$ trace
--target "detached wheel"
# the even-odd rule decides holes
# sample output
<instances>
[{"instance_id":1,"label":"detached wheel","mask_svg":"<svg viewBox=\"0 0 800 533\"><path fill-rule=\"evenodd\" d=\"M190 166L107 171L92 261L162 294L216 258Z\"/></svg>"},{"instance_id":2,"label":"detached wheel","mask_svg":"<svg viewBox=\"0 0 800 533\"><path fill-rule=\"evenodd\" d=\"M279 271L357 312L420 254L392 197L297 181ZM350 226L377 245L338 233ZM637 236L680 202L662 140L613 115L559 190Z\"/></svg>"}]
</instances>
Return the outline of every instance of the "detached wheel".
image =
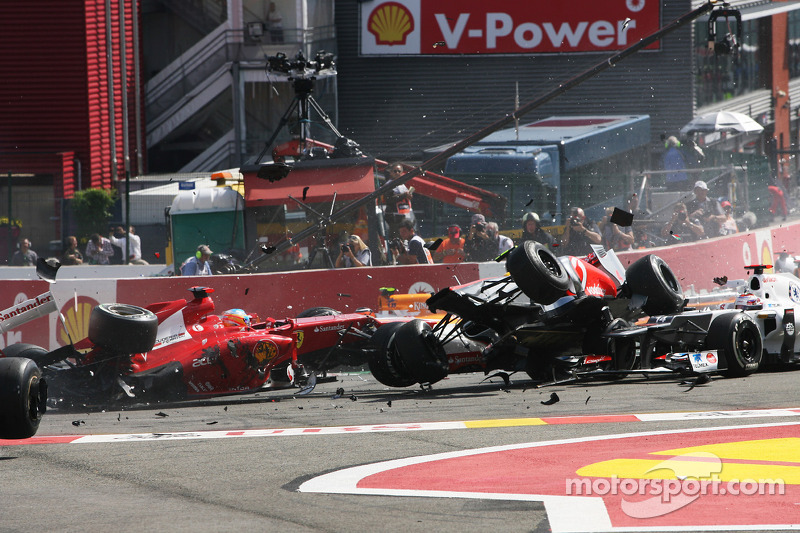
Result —
<instances>
[{"instance_id":1,"label":"detached wheel","mask_svg":"<svg viewBox=\"0 0 800 533\"><path fill-rule=\"evenodd\" d=\"M328 307L314 307L305 310L297 314L296 318L318 317L323 316L333 316L341 314L340 312L332 308Z\"/></svg>"},{"instance_id":2,"label":"detached wheel","mask_svg":"<svg viewBox=\"0 0 800 533\"><path fill-rule=\"evenodd\" d=\"M566 272L556 257L543 245L534 241L526 241L520 246L512 250L507 259L506 267L512 278L519 288L536 303L543 304L550 304L564 296L569 286L569 279Z\"/></svg>"},{"instance_id":3,"label":"detached wheel","mask_svg":"<svg viewBox=\"0 0 800 533\"><path fill-rule=\"evenodd\" d=\"M152 349L156 340L158 321L156 315L147 309L127 304L111 303L113 304L101 304L93 309L90 318L88 336L92 343L105 349L119 353L129 354L146 352Z\"/></svg>"},{"instance_id":4,"label":"detached wheel","mask_svg":"<svg viewBox=\"0 0 800 533\"><path fill-rule=\"evenodd\" d=\"M46 409L46 386L39 369L33 361L25 358L14 357L0 359L0 438L7 439L21 439L28 438L34 435L38 429L41 418Z\"/></svg>"},{"instance_id":5,"label":"detached wheel","mask_svg":"<svg viewBox=\"0 0 800 533\"><path fill-rule=\"evenodd\" d=\"M395 322L379 326L369 342L374 345L374 349L369 351L368 364L370 371L377 381L387 386L394 387L406 387L416 383L415 379L402 374L398 364L398 357L395 342L395 333L405 324L402 322Z\"/></svg>"},{"instance_id":6,"label":"detached wheel","mask_svg":"<svg viewBox=\"0 0 800 533\"><path fill-rule=\"evenodd\" d=\"M413 320L404 324L395 332L394 343L402 364L409 376L414 378L415 382L422 383L435 383L447 376L449 368L446 354L443 347L432 333L431 328L426 322L419 320Z\"/></svg>"},{"instance_id":7,"label":"detached wheel","mask_svg":"<svg viewBox=\"0 0 800 533\"><path fill-rule=\"evenodd\" d=\"M716 349L725 356L728 368L722 374L728 377L739 377L746 376L758 370L762 361L763 353L762 339L758 327L751 317L744 313L732 313L719 316L711 323L706 340L706 349Z\"/></svg>"},{"instance_id":8,"label":"detached wheel","mask_svg":"<svg viewBox=\"0 0 800 533\"><path fill-rule=\"evenodd\" d=\"M684 299L683 291L676 277L667 264L657 256L651 254L643 257L634 262L626 271L626 282L631 293L647 296L647 300L643 308L644 312L651 316L677 313L681 312Z\"/></svg>"}]
</instances>

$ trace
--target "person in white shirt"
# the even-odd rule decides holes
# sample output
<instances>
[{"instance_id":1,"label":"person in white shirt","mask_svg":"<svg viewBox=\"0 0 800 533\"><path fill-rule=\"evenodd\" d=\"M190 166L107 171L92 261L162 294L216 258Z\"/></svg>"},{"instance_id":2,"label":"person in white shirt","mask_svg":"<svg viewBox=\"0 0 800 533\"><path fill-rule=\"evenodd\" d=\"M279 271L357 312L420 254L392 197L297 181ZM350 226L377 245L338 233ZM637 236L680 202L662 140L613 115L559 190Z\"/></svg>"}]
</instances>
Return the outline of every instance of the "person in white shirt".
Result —
<instances>
[{"instance_id":1,"label":"person in white shirt","mask_svg":"<svg viewBox=\"0 0 800 533\"><path fill-rule=\"evenodd\" d=\"M121 248L124 256L126 248L126 239L130 241L128 252L129 256L127 261L129 264L142 265L148 265L149 263L142 259L141 240L139 236L135 234L135 228L130 225L127 235L121 227L117 227L115 233L109 234L109 239L113 245Z\"/></svg>"},{"instance_id":2,"label":"person in white shirt","mask_svg":"<svg viewBox=\"0 0 800 533\"><path fill-rule=\"evenodd\" d=\"M498 245L498 254L500 254L507 250L513 249L514 244L512 239L500 233L498 224L495 222L487 222L487 232L489 236L495 239Z\"/></svg>"}]
</instances>

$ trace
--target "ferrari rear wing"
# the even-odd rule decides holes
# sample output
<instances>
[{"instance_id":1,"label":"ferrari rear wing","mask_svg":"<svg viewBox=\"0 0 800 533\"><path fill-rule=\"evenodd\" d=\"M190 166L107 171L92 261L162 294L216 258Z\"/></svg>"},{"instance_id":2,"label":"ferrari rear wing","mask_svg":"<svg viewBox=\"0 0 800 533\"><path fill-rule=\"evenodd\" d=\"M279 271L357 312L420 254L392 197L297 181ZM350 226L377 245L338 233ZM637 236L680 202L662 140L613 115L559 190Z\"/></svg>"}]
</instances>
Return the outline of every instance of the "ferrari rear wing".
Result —
<instances>
[{"instance_id":1,"label":"ferrari rear wing","mask_svg":"<svg viewBox=\"0 0 800 533\"><path fill-rule=\"evenodd\" d=\"M57 305L53 297L52 293L49 291L35 297L16 304L4 310L0 311L0 333L4 333L20 325L28 322L40 317L46 316L52 312L57 311ZM37 264L36 270L39 277L49 283L55 282L55 276L57 271L60 266L60 262L52 260L50 264L44 258L39 258Z\"/></svg>"}]
</instances>

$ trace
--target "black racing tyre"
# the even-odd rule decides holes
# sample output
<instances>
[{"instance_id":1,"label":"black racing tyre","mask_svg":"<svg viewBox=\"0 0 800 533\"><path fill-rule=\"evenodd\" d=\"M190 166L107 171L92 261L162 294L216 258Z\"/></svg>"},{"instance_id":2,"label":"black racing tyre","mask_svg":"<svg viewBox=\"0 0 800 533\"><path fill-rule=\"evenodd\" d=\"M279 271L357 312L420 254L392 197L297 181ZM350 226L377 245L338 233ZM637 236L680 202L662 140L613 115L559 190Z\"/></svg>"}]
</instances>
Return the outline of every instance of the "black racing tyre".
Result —
<instances>
[{"instance_id":1,"label":"black racing tyre","mask_svg":"<svg viewBox=\"0 0 800 533\"><path fill-rule=\"evenodd\" d=\"M41 418L46 409L46 384L41 378L41 372L35 363L30 359L18 357L0 359L0 439L21 439L28 438L34 435L38 429Z\"/></svg>"},{"instance_id":2,"label":"black racing tyre","mask_svg":"<svg viewBox=\"0 0 800 533\"><path fill-rule=\"evenodd\" d=\"M340 312L332 308L328 307L313 307L308 309L304 310L297 314L296 318L318 317L323 316L333 316L341 314Z\"/></svg>"},{"instance_id":3,"label":"black racing tyre","mask_svg":"<svg viewBox=\"0 0 800 533\"><path fill-rule=\"evenodd\" d=\"M506 260L506 267L512 278L517 285L533 302L541 304L551 304L566 294L569 284L568 275L557 258L543 245L534 241L528 241L513 249Z\"/></svg>"},{"instance_id":4,"label":"black racing tyre","mask_svg":"<svg viewBox=\"0 0 800 533\"><path fill-rule=\"evenodd\" d=\"M146 352L152 349L156 340L158 321L156 315L150 311L140 307L126 304L113 303L111 304L100 304L93 309L90 316L88 336L92 343L98 346L117 353L133 354Z\"/></svg>"},{"instance_id":5,"label":"black racing tyre","mask_svg":"<svg viewBox=\"0 0 800 533\"><path fill-rule=\"evenodd\" d=\"M763 345L760 331L754 320L747 314L740 312L736 313L726 313L715 318L709 327L705 345L707 349L716 349L725 357L728 369L722 372L726 377L740 377L748 375L759 369L763 355Z\"/></svg>"},{"instance_id":6,"label":"black racing tyre","mask_svg":"<svg viewBox=\"0 0 800 533\"><path fill-rule=\"evenodd\" d=\"M415 384L417 380L403 374L398 365L396 348L394 340L397 330L404 325L404 322L393 322L378 327L370 341L375 349L369 350L368 363L370 371L375 379L384 385L392 387L405 387Z\"/></svg>"},{"instance_id":7,"label":"black racing tyre","mask_svg":"<svg viewBox=\"0 0 800 533\"><path fill-rule=\"evenodd\" d=\"M432 332L429 324L420 320L413 320L404 324L395 332L394 339L395 348L405 370L409 376L414 378L415 382L424 383L436 383L448 375L449 366L444 348Z\"/></svg>"},{"instance_id":8,"label":"black racing tyre","mask_svg":"<svg viewBox=\"0 0 800 533\"><path fill-rule=\"evenodd\" d=\"M643 309L649 316L677 313L681 312L684 300L683 291L676 277L667 264L657 256L649 254L637 260L626 269L626 282L631 294L640 294L648 297Z\"/></svg>"},{"instance_id":9,"label":"black racing tyre","mask_svg":"<svg viewBox=\"0 0 800 533\"><path fill-rule=\"evenodd\" d=\"M16 343L2 349L2 354L6 357L10 358L14 357L19 358L25 358L33 360L40 368L63 360L63 357L56 352L50 352L43 348L37 345L26 343Z\"/></svg>"}]
</instances>

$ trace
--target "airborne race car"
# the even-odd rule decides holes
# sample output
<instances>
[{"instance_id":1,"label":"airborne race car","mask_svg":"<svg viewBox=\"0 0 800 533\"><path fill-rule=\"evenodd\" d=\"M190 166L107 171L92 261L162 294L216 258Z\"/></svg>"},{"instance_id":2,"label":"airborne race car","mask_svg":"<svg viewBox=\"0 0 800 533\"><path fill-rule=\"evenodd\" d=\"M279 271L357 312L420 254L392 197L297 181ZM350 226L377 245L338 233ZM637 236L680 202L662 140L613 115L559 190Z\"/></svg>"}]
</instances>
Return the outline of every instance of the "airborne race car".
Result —
<instances>
[{"instance_id":1,"label":"airborne race car","mask_svg":"<svg viewBox=\"0 0 800 533\"><path fill-rule=\"evenodd\" d=\"M686 310L683 292L675 276L664 261L652 254L638 259L625 271L614 253L597 246L587 258L556 257L540 244L529 242L507 254L508 276L441 290L427 301L430 309L449 313L433 328L420 321L382 327L391 334L381 349L371 355L370 366L376 378L388 386L404 386L415 383L434 383L471 361L473 370L526 371L535 381L550 382L590 375L620 376L632 371L653 372L666 370L683 373L720 372L732 376L746 375L759 369L765 335L768 353L783 353L781 361L790 361L788 345L793 346L793 310L787 310L780 320L778 310L745 310L741 302L731 308L703 311ZM745 300L776 298L776 294L794 294L800 303L800 285L771 275L765 278L759 270L748 285L755 294L740 297ZM643 325L632 324L647 315L651 318Z\"/></svg>"}]
</instances>

